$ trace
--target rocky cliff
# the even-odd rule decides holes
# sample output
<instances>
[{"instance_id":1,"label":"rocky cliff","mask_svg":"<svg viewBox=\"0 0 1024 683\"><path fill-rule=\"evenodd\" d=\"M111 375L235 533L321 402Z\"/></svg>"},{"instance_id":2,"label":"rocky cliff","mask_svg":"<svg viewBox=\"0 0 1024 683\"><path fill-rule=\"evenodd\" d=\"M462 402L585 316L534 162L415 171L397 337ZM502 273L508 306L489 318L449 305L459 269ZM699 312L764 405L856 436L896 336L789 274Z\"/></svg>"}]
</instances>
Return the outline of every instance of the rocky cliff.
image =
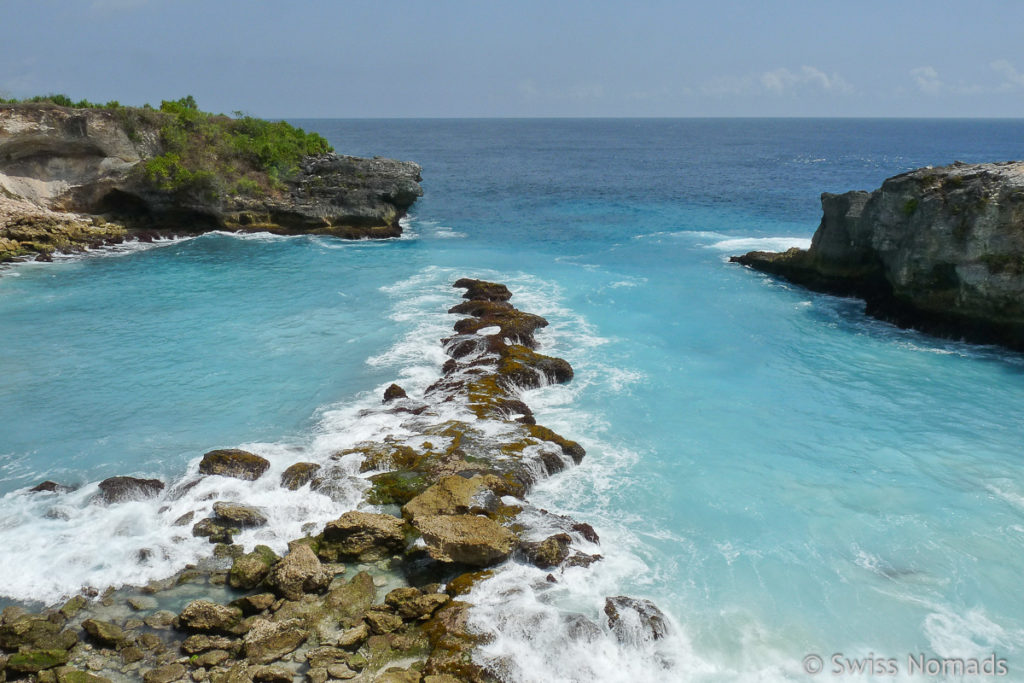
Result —
<instances>
[{"instance_id":1,"label":"rocky cliff","mask_svg":"<svg viewBox=\"0 0 1024 683\"><path fill-rule=\"evenodd\" d=\"M230 190L204 193L174 191L148 181L139 164L164 152L159 111L142 117L141 110L74 109L48 104L0 105L0 261L32 254L43 255L120 240L133 231L191 233L215 229L327 234L345 238L390 237L401 235L399 220L421 194L419 165L382 158L365 159L329 153L301 159L296 172L273 181L272 189L248 194Z\"/></svg>"},{"instance_id":2,"label":"rocky cliff","mask_svg":"<svg viewBox=\"0 0 1024 683\"><path fill-rule=\"evenodd\" d=\"M943 336L1024 349L1024 162L966 164L958 162L943 168L926 167L890 178L877 190L822 195L823 218L808 250L792 249L784 253L752 252L731 260L819 291L865 298L867 312L878 318Z\"/></svg>"}]
</instances>

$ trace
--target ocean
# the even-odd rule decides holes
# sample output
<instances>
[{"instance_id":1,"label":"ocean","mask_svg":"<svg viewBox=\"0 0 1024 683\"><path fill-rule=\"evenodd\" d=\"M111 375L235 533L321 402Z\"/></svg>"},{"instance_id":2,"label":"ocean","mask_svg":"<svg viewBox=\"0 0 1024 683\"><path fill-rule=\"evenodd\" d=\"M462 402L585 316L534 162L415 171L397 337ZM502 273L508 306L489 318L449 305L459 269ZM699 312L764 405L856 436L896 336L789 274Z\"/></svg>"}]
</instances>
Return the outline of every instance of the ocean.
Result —
<instances>
[{"instance_id":1,"label":"ocean","mask_svg":"<svg viewBox=\"0 0 1024 683\"><path fill-rule=\"evenodd\" d=\"M604 560L545 586L543 570L511 562L473 592L474 624L494 637L480 655L503 664L509 681L806 681L806 656L822 656L826 678L846 660L898 659L901 678L914 679L906 658L1003 658L1011 680L1024 680L1024 469L1024 357L1001 349L936 339L864 317L861 302L807 292L727 262L729 255L807 245L820 218L819 193L876 188L886 177L921 166L1024 158L1024 120L666 119L525 120L292 120L323 135L342 153L414 160L422 165L424 194L405 221L405 236L395 241L346 242L325 237L211 234L4 268L0 278L0 592L6 600L52 603L87 586L137 584L172 573L210 549L205 540L187 537L171 522L197 504L195 496L102 507L86 503L101 479L122 473L182 481L208 449L239 446L269 457L273 475L296 460L322 460L338 449L396 428L364 413L394 380L417 396L438 376L459 276L506 282L518 308L544 315L552 324L537 335L542 352L570 360L576 380L526 393L538 421L588 449L581 465L540 483L530 497L537 505L593 524ZM244 532L240 542L281 548L309 522L323 524L357 503L359 490L337 500L283 491L272 477L229 485L218 492L270 508L270 528ZM671 618L672 634L654 643L617 644L607 633L573 638L565 622L571 613L601 622L605 595L650 598ZM81 487L59 499L25 491L45 478Z\"/></svg>"}]
</instances>

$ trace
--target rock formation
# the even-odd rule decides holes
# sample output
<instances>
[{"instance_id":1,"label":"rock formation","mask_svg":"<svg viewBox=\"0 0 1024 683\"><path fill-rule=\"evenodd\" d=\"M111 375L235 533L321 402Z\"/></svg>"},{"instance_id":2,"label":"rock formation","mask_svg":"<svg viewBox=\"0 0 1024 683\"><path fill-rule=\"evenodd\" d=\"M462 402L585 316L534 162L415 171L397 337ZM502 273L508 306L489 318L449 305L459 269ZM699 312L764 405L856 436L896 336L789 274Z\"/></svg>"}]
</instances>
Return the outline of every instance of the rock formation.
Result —
<instances>
[{"instance_id":1,"label":"rock formation","mask_svg":"<svg viewBox=\"0 0 1024 683\"><path fill-rule=\"evenodd\" d=\"M73 109L50 104L0 105L0 262L39 253L44 258L56 251L70 251L122 241L134 232L194 234L214 229L238 231L268 231L285 234L314 233L346 238L395 237L402 233L398 222L421 194L419 165L382 158L364 159L331 153L303 158L295 175L281 179L279 190L257 197L223 192L207 196L160 190L135 171L139 163L163 153L158 125L108 109Z\"/></svg>"},{"instance_id":2,"label":"rock formation","mask_svg":"<svg viewBox=\"0 0 1024 683\"><path fill-rule=\"evenodd\" d=\"M792 249L784 253L752 252L731 260L821 292L865 298L867 314L907 327L917 328L937 335L985 343L995 343L1024 351L1024 162L966 164L958 162L943 168L926 167L887 179L877 191L822 195L823 217L808 250Z\"/></svg>"}]
</instances>

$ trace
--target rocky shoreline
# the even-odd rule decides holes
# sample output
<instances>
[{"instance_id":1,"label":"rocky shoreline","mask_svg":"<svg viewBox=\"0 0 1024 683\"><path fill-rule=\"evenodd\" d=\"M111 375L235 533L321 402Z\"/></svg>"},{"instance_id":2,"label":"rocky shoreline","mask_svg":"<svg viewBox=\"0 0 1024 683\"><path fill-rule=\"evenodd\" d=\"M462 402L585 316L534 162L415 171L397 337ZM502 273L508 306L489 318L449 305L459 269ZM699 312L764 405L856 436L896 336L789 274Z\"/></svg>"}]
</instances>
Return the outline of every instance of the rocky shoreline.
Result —
<instances>
[{"instance_id":1,"label":"rocky shoreline","mask_svg":"<svg viewBox=\"0 0 1024 683\"><path fill-rule=\"evenodd\" d=\"M301 158L295 173L274 181L274 189L249 195L232 191L213 193L173 191L146 182L136 167L163 152L158 125L104 109L73 109L50 104L0 105L0 262L29 259L48 260L56 252L75 252L136 239L151 241L154 237L192 235L215 230L328 235L347 239L386 238L401 236L399 221L422 193L420 167L414 163L381 158L366 159L330 153Z\"/></svg>"},{"instance_id":2,"label":"rocky shoreline","mask_svg":"<svg viewBox=\"0 0 1024 683\"><path fill-rule=\"evenodd\" d=\"M980 343L994 343L1019 351L1024 350L1024 162L966 164L958 162L942 168L927 167L889 178L876 190L822 195L823 217L807 251L795 248L783 253L752 252L729 260L818 291L865 299L867 314L903 327L911 327L940 336Z\"/></svg>"},{"instance_id":3,"label":"rocky shoreline","mask_svg":"<svg viewBox=\"0 0 1024 683\"><path fill-rule=\"evenodd\" d=\"M463 301L448 312L462 316L442 343L449 358L438 380L416 399L395 384L386 389L380 409L401 417L403 432L335 453L328 464L296 461L281 474L280 487L327 494L350 485L346 463L356 464L365 488L364 505L290 542L283 557L262 545L247 552L232 538L242 530L267 524L268 511L231 500L216 501L209 517L185 513L172 524L212 542L210 557L170 578L144 586L79 596L36 614L11 606L0 614L0 679L57 682L143 680L149 683L180 681L313 681L341 680L434 683L501 680L500 667L473 655L488 636L470 627L468 594L505 562L529 563L547 572L546 582L556 585L562 572L587 567L600 560L598 535L589 524L532 507L525 496L536 482L580 463L586 454L580 445L538 424L520 391L573 379L573 369L565 360L538 353L535 333L548 324L545 318L515 309L505 285L464 278L453 285L466 290ZM108 505L149 498L173 500L208 476L252 481L264 476L270 463L257 454L235 449L210 450L199 464L198 477L167 488L161 480L115 477L100 483L95 504ZM604 632L621 641L663 638L670 628L664 615L648 600L609 595L604 606L604 624L573 614L572 627L583 635ZM61 497L61 485L44 481L32 495ZM543 532L532 529L529 519L543 518Z\"/></svg>"}]
</instances>

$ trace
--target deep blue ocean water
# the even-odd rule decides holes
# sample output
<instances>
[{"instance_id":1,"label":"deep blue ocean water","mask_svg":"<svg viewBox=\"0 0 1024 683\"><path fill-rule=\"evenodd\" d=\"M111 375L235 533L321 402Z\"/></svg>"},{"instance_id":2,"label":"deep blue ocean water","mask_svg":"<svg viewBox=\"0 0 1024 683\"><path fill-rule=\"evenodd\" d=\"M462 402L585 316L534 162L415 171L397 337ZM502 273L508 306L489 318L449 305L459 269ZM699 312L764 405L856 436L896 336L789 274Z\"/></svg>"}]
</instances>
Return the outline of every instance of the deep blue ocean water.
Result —
<instances>
[{"instance_id":1,"label":"deep blue ocean water","mask_svg":"<svg viewBox=\"0 0 1024 683\"><path fill-rule=\"evenodd\" d=\"M810 293L726 263L731 254L807 243L820 218L819 193L875 188L888 176L925 165L1024 158L1024 121L790 120L315 120L294 122L323 134L343 153L413 159L423 166L424 190L399 241L349 243L328 238L213 235L136 249L5 269L0 276L0 587L7 597L52 601L85 585L140 581L175 570L204 550L202 542L177 537L168 522L184 509L141 503L107 509L85 504L99 479L120 473L179 479L212 447L243 446L268 454L276 471L297 459L315 458L384 428L358 416L395 379L415 393L431 383L443 358L435 343L454 322L443 312L459 298L449 283L467 274L509 283L518 306L549 317L543 351L569 359L578 373L573 384L528 393L539 421L588 447L583 465L541 484L531 500L595 524L606 560L541 594L522 589L536 578L527 567L508 567L489 590L474 596L480 624L497 632L487 656L507 659L510 680L801 680L805 654L895 657L906 674L908 655L1005 658L1013 680L1024 680L1024 469L1024 356L928 337L865 318L859 302ZM603 596L620 593L653 598L675 623L673 638L646 649L566 640L559 615L579 611L599 622ZM275 542L298 534L302 521L333 519L344 503L295 498L270 488L232 493L278 507ZM84 486L62 500L23 492L44 478ZM147 565L134 560L139 547L162 548Z\"/></svg>"}]
</instances>

